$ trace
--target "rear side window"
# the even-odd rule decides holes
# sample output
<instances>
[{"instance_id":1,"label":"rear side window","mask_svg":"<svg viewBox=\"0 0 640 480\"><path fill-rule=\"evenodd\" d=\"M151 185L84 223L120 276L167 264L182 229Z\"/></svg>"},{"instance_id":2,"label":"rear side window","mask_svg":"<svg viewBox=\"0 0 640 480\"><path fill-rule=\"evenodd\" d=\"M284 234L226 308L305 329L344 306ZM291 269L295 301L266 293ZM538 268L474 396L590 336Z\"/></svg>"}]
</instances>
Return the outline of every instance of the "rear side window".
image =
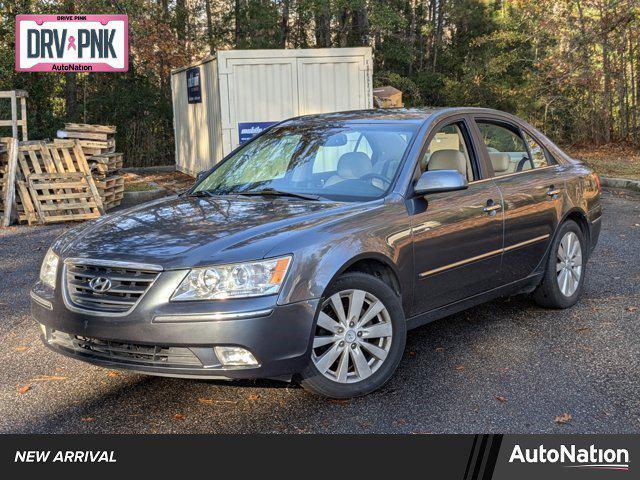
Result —
<instances>
[{"instance_id":1,"label":"rear side window","mask_svg":"<svg viewBox=\"0 0 640 480\"><path fill-rule=\"evenodd\" d=\"M523 132L524 137L529 147L534 168L538 168L545 167L553 163L547 153L545 149L534 139L527 133Z\"/></svg>"},{"instance_id":2,"label":"rear side window","mask_svg":"<svg viewBox=\"0 0 640 480\"><path fill-rule=\"evenodd\" d=\"M494 123L479 121L477 124L484 142L488 150L492 165L496 176L500 176L527 170L532 169L533 165L530 158L528 149L522 137L512 129Z\"/></svg>"}]
</instances>

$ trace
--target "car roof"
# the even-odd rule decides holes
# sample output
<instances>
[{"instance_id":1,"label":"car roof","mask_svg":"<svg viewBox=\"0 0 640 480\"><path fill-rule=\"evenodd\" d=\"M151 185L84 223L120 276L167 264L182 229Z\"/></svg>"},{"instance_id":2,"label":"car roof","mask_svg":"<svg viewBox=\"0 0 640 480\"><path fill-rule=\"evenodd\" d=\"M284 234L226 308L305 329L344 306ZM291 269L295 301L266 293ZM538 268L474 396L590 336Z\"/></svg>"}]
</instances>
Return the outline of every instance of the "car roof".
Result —
<instances>
[{"instance_id":1,"label":"car roof","mask_svg":"<svg viewBox=\"0 0 640 480\"><path fill-rule=\"evenodd\" d=\"M355 123L395 123L397 122L418 124L422 123L430 117L435 115L440 116L445 116L448 114L481 113L490 114L497 114L515 118L511 115L505 112L486 108L470 107L426 107L424 108L409 108L373 109L359 110L330 113L314 114L296 117L282 122L283 125L292 126L303 124L316 123L332 121Z\"/></svg>"}]
</instances>

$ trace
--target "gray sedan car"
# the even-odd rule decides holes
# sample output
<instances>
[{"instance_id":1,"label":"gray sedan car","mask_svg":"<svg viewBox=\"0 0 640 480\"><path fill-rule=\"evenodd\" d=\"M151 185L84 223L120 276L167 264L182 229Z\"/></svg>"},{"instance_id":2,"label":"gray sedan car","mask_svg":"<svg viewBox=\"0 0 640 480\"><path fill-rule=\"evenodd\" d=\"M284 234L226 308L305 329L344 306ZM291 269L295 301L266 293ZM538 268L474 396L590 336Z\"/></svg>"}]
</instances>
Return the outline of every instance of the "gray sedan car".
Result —
<instances>
[{"instance_id":1,"label":"gray sedan car","mask_svg":"<svg viewBox=\"0 0 640 480\"><path fill-rule=\"evenodd\" d=\"M583 289L587 260L598 241L601 215L599 178L579 161L573 160L536 129L512 115L488 109L450 108L434 110L375 110L307 116L281 122L237 149L216 166L200 175L194 186L183 194L134 207L73 229L57 240L45 256L38 281L31 291L33 315L41 325L44 343L53 350L94 364L158 375L203 378L273 378L300 381L304 388L325 396L341 398L366 394L381 386L393 374L403 354L407 330L503 295L529 292L541 306L566 309L579 300Z\"/></svg>"}]
</instances>

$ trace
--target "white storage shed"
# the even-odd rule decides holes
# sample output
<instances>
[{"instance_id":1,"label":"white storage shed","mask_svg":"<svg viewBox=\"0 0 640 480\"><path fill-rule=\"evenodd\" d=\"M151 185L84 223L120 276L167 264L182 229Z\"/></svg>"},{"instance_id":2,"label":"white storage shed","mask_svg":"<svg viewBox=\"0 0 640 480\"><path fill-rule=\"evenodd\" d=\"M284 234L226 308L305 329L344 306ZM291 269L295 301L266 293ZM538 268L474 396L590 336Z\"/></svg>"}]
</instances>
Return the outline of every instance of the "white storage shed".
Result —
<instances>
[{"instance_id":1,"label":"white storage shed","mask_svg":"<svg viewBox=\"0 0 640 480\"><path fill-rule=\"evenodd\" d=\"M371 108L373 99L372 84L372 58L371 47L356 48L255 50L235 50L221 51L193 65L173 70L171 76L176 156L176 168L180 171L193 175L212 166L240 144L271 124L299 115Z\"/></svg>"}]
</instances>

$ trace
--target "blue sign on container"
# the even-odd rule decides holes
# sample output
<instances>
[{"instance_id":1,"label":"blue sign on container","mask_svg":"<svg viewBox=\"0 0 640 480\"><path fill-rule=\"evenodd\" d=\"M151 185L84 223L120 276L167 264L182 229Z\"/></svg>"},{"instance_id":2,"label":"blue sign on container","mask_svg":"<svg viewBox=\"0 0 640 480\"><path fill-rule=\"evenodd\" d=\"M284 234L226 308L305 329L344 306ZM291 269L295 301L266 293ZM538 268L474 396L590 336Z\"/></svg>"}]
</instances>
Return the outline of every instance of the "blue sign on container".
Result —
<instances>
[{"instance_id":1,"label":"blue sign on container","mask_svg":"<svg viewBox=\"0 0 640 480\"><path fill-rule=\"evenodd\" d=\"M270 126L275 124L279 122L247 122L243 123L238 123L239 143L242 144L249 140Z\"/></svg>"}]
</instances>

